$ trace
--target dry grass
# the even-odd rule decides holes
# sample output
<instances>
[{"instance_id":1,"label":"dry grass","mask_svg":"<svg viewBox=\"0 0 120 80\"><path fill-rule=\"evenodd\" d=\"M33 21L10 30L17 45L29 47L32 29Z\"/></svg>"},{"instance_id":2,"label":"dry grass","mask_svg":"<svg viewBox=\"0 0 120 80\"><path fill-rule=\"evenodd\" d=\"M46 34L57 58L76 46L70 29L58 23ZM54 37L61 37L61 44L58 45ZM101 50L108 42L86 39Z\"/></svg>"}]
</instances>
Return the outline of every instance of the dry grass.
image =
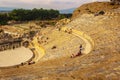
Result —
<instances>
[{"instance_id":1,"label":"dry grass","mask_svg":"<svg viewBox=\"0 0 120 80\"><path fill-rule=\"evenodd\" d=\"M84 13L94 14L100 11L105 11L105 12L110 10L119 8L120 6L120 5L112 5L108 2L93 2L95 3L91 3L85 4L76 9L73 13L72 19L73 18L75 18L79 15L86 14Z\"/></svg>"}]
</instances>

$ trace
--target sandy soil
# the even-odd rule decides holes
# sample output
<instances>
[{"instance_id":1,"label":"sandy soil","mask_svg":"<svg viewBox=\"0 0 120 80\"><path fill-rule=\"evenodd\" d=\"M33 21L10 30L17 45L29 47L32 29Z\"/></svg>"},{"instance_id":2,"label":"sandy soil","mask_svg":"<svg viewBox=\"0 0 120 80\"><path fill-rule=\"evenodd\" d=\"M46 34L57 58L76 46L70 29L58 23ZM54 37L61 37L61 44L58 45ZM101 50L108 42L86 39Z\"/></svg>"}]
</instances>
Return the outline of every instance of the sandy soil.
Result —
<instances>
[{"instance_id":1,"label":"sandy soil","mask_svg":"<svg viewBox=\"0 0 120 80\"><path fill-rule=\"evenodd\" d=\"M24 47L22 47L12 50L8 50L0 52L0 67L7 67L21 64L21 62L25 62L32 58L33 54L30 50Z\"/></svg>"}]
</instances>

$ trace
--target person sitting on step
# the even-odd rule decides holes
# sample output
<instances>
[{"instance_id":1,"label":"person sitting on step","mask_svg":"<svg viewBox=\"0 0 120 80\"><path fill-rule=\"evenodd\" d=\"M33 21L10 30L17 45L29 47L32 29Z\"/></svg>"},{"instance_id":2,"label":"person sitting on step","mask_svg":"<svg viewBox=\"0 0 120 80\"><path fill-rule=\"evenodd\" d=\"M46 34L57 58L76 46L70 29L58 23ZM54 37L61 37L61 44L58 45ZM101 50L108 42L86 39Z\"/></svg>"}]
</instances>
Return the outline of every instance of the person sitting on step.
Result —
<instances>
[{"instance_id":1,"label":"person sitting on step","mask_svg":"<svg viewBox=\"0 0 120 80\"><path fill-rule=\"evenodd\" d=\"M79 50L80 51L76 54L72 54L71 58L72 58L82 55L82 51L83 49L82 45L80 45Z\"/></svg>"}]
</instances>

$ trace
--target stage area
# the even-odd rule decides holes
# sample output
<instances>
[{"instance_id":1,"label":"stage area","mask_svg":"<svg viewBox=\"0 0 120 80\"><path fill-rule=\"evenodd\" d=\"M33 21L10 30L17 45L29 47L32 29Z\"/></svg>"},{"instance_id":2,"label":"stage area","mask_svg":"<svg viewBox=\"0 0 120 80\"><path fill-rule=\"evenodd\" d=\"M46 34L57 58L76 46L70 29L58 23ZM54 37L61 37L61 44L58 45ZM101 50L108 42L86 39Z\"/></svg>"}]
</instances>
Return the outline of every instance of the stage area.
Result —
<instances>
[{"instance_id":1,"label":"stage area","mask_svg":"<svg viewBox=\"0 0 120 80\"><path fill-rule=\"evenodd\" d=\"M19 47L21 48L17 48L13 50L8 50L0 52L0 67L9 67L21 64L23 62L29 61L33 56L33 54L31 50L27 48L23 47Z\"/></svg>"}]
</instances>

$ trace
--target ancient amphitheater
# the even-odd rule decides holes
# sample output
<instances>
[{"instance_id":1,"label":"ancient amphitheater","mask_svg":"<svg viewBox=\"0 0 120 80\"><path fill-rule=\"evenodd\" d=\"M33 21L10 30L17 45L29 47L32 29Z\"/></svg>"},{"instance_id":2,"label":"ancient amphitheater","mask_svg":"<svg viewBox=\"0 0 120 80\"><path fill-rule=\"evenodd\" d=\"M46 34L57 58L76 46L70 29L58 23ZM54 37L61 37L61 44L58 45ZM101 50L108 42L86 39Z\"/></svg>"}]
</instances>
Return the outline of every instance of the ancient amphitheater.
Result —
<instances>
[{"instance_id":1,"label":"ancient amphitheater","mask_svg":"<svg viewBox=\"0 0 120 80\"><path fill-rule=\"evenodd\" d=\"M27 40L30 40L26 38L26 34L22 35L16 34L18 35L14 34L11 34L11 32L4 31L2 28L0 31L0 68L4 68L15 67L19 67L20 65L24 65L26 63L32 62L30 61L34 58L35 54L33 54L33 50L29 50L32 48L30 46L29 48L30 41Z\"/></svg>"},{"instance_id":2,"label":"ancient amphitheater","mask_svg":"<svg viewBox=\"0 0 120 80\"><path fill-rule=\"evenodd\" d=\"M36 49L38 57L34 60L37 64L21 66L19 68L1 69L0 70L0 79L3 80L119 80L120 78L120 27L120 9L116 9L113 11L109 11L102 15L95 16L94 14L86 14L80 15L76 18L71 21L67 24L62 26L61 29L57 29L53 27L49 27L42 29L40 35L38 33L38 37L34 37L33 43L34 45L30 44ZM79 45L82 44L84 48L83 55L80 56L75 58L70 58L71 54L77 53L79 50ZM40 50L42 52L39 54ZM45 54L40 54L43 53Z\"/></svg>"}]
</instances>

